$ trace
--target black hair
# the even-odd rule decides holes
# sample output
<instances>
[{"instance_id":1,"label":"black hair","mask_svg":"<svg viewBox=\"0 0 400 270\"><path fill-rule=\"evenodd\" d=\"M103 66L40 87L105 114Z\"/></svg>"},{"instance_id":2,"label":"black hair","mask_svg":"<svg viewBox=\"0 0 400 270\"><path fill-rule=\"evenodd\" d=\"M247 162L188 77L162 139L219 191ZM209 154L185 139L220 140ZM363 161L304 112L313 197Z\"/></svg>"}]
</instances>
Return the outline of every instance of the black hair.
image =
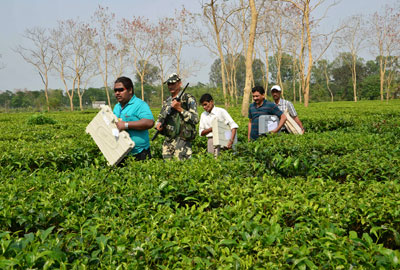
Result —
<instances>
[{"instance_id":1,"label":"black hair","mask_svg":"<svg viewBox=\"0 0 400 270\"><path fill-rule=\"evenodd\" d=\"M261 86L256 86L252 88L252 93L257 92L258 92L262 95L265 94L265 91L263 87Z\"/></svg>"},{"instance_id":2,"label":"black hair","mask_svg":"<svg viewBox=\"0 0 400 270\"><path fill-rule=\"evenodd\" d=\"M201 104L206 101L207 102L209 102L213 100L212 96L210 94L206 93L202 95L200 99L200 104Z\"/></svg>"},{"instance_id":3,"label":"black hair","mask_svg":"<svg viewBox=\"0 0 400 270\"><path fill-rule=\"evenodd\" d=\"M114 84L118 83L122 83L125 88L129 91L130 90L134 91L134 89L132 81L130 78L122 76L122 77L117 78L117 79Z\"/></svg>"}]
</instances>

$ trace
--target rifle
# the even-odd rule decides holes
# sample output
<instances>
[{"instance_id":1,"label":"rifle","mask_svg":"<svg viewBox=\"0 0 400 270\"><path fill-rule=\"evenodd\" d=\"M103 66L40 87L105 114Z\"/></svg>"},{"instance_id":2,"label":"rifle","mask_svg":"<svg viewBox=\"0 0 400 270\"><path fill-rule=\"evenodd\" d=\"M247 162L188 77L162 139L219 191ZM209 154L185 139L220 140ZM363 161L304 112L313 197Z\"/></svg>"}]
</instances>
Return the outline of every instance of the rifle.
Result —
<instances>
[{"instance_id":1,"label":"rifle","mask_svg":"<svg viewBox=\"0 0 400 270\"><path fill-rule=\"evenodd\" d=\"M177 111L171 107L173 106L169 107L165 118L159 123L161 123L160 128L163 128L166 122L167 118L171 116L174 111ZM189 84L188 82L186 85L179 95L175 98L172 100L178 100L176 101L180 102L181 98ZM154 141L160 132L157 128L156 131L156 132L152 138L152 141Z\"/></svg>"}]
</instances>

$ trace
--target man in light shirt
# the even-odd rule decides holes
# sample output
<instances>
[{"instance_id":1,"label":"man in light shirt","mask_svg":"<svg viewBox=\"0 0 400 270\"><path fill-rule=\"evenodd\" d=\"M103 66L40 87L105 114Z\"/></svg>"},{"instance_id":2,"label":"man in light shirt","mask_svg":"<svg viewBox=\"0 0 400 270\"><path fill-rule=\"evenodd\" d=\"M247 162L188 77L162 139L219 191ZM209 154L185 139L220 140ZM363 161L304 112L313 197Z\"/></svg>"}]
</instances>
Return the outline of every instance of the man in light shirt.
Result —
<instances>
[{"instance_id":1,"label":"man in light shirt","mask_svg":"<svg viewBox=\"0 0 400 270\"><path fill-rule=\"evenodd\" d=\"M229 114L225 109L214 106L214 102L212 96L209 94L203 94L200 99L200 103L205 111L201 114L199 128L199 132L200 136L205 136L208 138L208 142L207 151L217 156L221 150L219 146L214 147L213 143L212 122L214 118L216 118L221 121L227 124L231 129L231 137L227 146L228 149L232 147L236 134L238 126Z\"/></svg>"}]
</instances>

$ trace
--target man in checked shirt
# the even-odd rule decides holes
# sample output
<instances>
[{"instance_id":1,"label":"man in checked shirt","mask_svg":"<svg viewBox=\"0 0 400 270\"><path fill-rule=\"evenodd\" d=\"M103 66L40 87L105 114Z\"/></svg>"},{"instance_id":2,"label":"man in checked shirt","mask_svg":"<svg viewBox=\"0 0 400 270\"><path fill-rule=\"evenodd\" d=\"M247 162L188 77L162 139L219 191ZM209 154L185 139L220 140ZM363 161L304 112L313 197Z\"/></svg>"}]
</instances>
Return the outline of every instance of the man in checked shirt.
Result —
<instances>
[{"instance_id":1,"label":"man in checked shirt","mask_svg":"<svg viewBox=\"0 0 400 270\"><path fill-rule=\"evenodd\" d=\"M283 112L287 109L289 114L293 119L300 127L304 132L304 129L302 123L298 117L297 113L293 105L290 101L281 98L281 88L279 85L275 85L271 88L271 92L272 98L273 98L275 103L282 112ZM285 127L284 125L281 130L281 131L288 132Z\"/></svg>"}]
</instances>

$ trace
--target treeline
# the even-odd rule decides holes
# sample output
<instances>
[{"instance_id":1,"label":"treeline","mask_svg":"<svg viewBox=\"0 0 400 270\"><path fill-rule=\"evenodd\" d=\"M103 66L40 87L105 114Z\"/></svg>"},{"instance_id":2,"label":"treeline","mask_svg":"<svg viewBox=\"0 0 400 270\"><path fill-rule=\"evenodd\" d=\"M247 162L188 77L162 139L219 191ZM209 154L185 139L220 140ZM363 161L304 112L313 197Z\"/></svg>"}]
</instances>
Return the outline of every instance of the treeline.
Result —
<instances>
[{"instance_id":1,"label":"treeline","mask_svg":"<svg viewBox=\"0 0 400 270\"><path fill-rule=\"evenodd\" d=\"M324 59L320 60L313 66L310 85L311 91L310 102L330 101L350 101L355 99L352 87L353 79L347 63L351 60L351 53L342 53L331 61ZM357 76L357 100L375 100L380 99L380 80L379 57L374 60L366 60L358 57L356 66ZM44 90L29 91L24 88L12 91L8 90L0 92L0 107L4 110L21 108L35 110L43 110L46 103L45 99ZM283 54L280 65L283 94L285 98L297 102L303 102L299 84L293 68L294 59L288 54ZM189 90L198 100L203 93L211 93L218 104L224 104L224 98L222 90L220 59L216 59L210 68L209 77L210 83L206 85L202 83L189 87ZM158 68L149 64L151 71L146 75L143 86L144 100L153 107L160 107L162 103L162 97L168 95L168 90L156 83ZM269 56L270 81L267 85L263 71L266 69L264 62L259 59L253 60L253 83L257 85L270 86L277 83L278 79L276 75L278 66L276 62L277 57ZM238 88L238 100L230 99L232 105L239 105L242 100L245 78L245 56L239 55L234 67L226 65L225 70L232 69L235 73L232 77L234 81L228 86ZM395 58L386 68L390 82L385 85L388 99L400 98L400 62ZM50 109L55 110L61 110L70 109L70 99L64 90L58 89L49 89L48 92ZM93 101L107 101L107 96L104 87L81 89L85 94L81 96L83 108L92 108ZM141 89L140 78L136 74L135 92L137 96L141 97ZM80 107L80 101L75 89L73 97L73 106ZM109 97L113 97L113 90L108 88ZM115 105L115 99L111 98L111 106ZM227 60L231 56L224 56Z\"/></svg>"},{"instance_id":2,"label":"treeline","mask_svg":"<svg viewBox=\"0 0 400 270\"><path fill-rule=\"evenodd\" d=\"M331 101L354 101L353 80L352 74L349 70L349 64L352 60L352 53L342 53L332 60L322 59L315 63L312 68L310 86L310 102ZM292 64L297 62L290 54L283 53L279 65L277 63L276 56L269 56L269 62L268 70L270 71L269 84L266 80L263 70L266 70L264 62L259 59L254 59L253 64L253 84L258 85L262 85L267 88L281 81L284 97L295 102L302 102L302 94L295 69ZM378 57L374 60L365 60L361 57L357 57L356 62L356 91L357 100L375 100L380 99L380 58ZM386 67L386 72L388 79L384 85L385 92L388 99L400 98L400 64L397 58L391 57ZM228 87L236 87L240 98L243 94L245 79L245 59L243 55L236 56L238 60L233 64L228 60L233 56L225 55L225 70L233 70L233 76L227 72L225 76L233 78L233 83L229 82ZM209 79L212 86L221 88L222 83L221 76L221 63L220 59L216 59L213 63L209 75ZM280 67L280 79L277 75ZM238 104L235 99L234 103Z\"/></svg>"},{"instance_id":3,"label":"treeline","mask_svg":"<svg viewBox=\"0 0 400 270\"><path fill-rule=\"evenodd\" d=\"M37 111L41 111L46 110L46 104L44 90L39 90L29 91L26 89L17 89L19 90L12 91L8 90L0 92L0 111L18 110L19 109ZM70 110L70 99L62 89L49 89L48 92L50 110ZM83 109L90 109L95 101L105 101L107 105L107 97L104 86L97 88L92 88L84 89L85 93L82 98ZM199 82L194 86L190 86L188 91L195 96L198 100L202 94L211 92L217 104L223 104L223 97L218 88L203 84ZM161 87L147 84L144 84L144 100L152 107L161 107L162 102L161 98ZM135 94L140 97L141 93L141 88L140 83L136 83L134 87ZM73 102L73 106L79 107L80 101L77 95L74 95ZM109 96L113 97L114 94L112 89L108 89ZM111 98L111 106L116 105L116 100ZM164 95L168 95L168 90L164 89Z\"/></svg>"}]
</instances>

